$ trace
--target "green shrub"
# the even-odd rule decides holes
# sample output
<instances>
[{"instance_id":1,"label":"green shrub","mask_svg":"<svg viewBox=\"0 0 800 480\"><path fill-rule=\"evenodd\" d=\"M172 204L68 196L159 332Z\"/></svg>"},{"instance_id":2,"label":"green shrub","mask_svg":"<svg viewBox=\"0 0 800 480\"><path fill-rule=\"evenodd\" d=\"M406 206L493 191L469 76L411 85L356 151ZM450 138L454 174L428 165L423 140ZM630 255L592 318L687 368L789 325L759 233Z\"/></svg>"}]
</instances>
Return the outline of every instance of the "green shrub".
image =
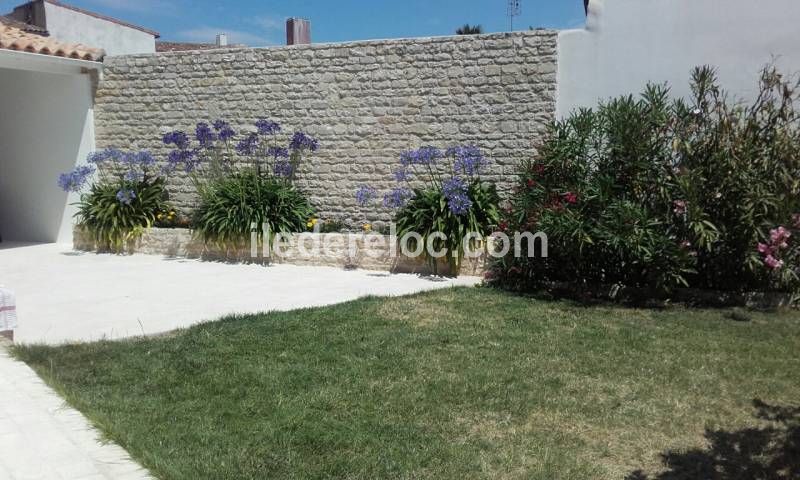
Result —
<instances>
[{"instance_id":1,"label":"green shrub","mask_svg":"<svg viewBox=\"0 0 800 480\"><path fill-rule=\"evenodd\" d=\"M200 197L200 203L193 216L195 231L205 242L213 242L221 246L231 245L240 247L251 238L251 233L259 233L258 238L264 238L263 224L267 224L271 233L305 232L313 210L304 194L294 186L298 171L302 167L304 156L318 150L320 142L301 131L296 131L289 137L281 138L282 125L263 117L254 123L252 131L237 133L227 121L219 120L212 123L201 122L196 125L194 139L180 129L163 135L163 144L175 147L168 156L168 171L181 169L190 177ZM254 223L256 232L251 232Z\"/></svg>"},{"instance_id":2,"label":"green shrub","mask_svg":"<svg viewBox=\"0 0 800 480\"><path fill-rule=\"evenodd\" d=\"M491 233L500 220L499 199L495 185L481 177L490 162L478 147L473 145L453 146L444 151L430 145L401 153L399 168L394 173L394 178L401 185L384 195L383 207L398 209L395 215L398 238L403 242L404 236L408 240L406 244L411 251L419 250L416 239L408 234L417 234L423 244L421 249L433 272L437 275L439 259L430 254L445 252L450 275L458 276L467 246L474 250L483 239ZM363 207L370 205L378 195L378 191L367 185L361 185L356 192L357 203Z\"/></svg>"},{"instance_id":3,"label":"green shrub","mask_svg":"<svg viewBox=\"0 0 800 480\"><path fill-rule=\"evenodd\" d=\"M98 249L122 252L127 242L135 238L155 223L160 212L173 210L166 204L167 197L163 178L155 172L156 160L148 151L128 152L110 148L88 154L87 164L77 166L72 171L59 175L58 184L65 192L80 193L89 185L89 191L82 194L76 215L77 223L95 238ZM94 177L99 172L99 179Z\"/></svg>"},{"instance_id":4,"label":"green shrub","mask_svg":"<svg viewBox=\"0 0 800 480\"><path fill-rule=\"evenodd\" d=\"M684 286L732 291L798 291L798 235L800 231L800 181L800 130L796 108L797 89L773 69L763 71L758 99L749 106L731 101L718 86L714 71L706 66L693 71L691 100L670 100L667 87L650 85L638 100L630 96L614 99L593 110L585 109L551 125L535 160L524 165L502 227L511 231L543 231L549 236L549 258L502 258L491 272L497 283L514 288L537 288L549 282L582 282L668 289Z\"/></svg>"},{"instance_id":5,"label":"green shrub","mask_svg":"<svg viewBox=\"0 0 800 480\"><path fill-rule=\"evenodd\" d=\"M435 237L432 242L433 251L447 250L448 254L445 258L448 264L449 271L453 276L459 273L464 256L465 239L469 233L477 233L482 239L490 234L499 221L499 198L494 184L483 183L476 179L468 185L468 194L472 207L465 213L456 213L449 207L448 198L440 188L415 189L413 197L396 213L395 220L398 238L402 238L407 234L416 232L421 236L423 244L427 245L428 240L433 233L441 232L447 238L443 239ZM427 255L426 247L423 251L430 267L434 273L438 273L437 260ZM412 236L407 246L413 251L418 247Z\"/></svg>"},{"instance_id":6,"label":"green shrub","mask_svg":"<svg viewBox=\"0 0 800 480\"><path fill-rule=\"evenodd\" d=\"M304 195L289 181L258 172L254 169L244 169L215 179L207 184L203 190L201 203L194 215L193 222L195 229L205 240L223 244L231 244L240 245L250 239L252 223L256 225L259 236L264 233L262 225L267 224L271 233L305 232L307 224L315 212Z\"/></svg>"},{"instance_id":7,"label":"green shrub","mask_svg":"<svg viewBox=\"0 0 800 480\"><path fill-rule=\"evenodd\" d=\"M94 183L86 194L82 195L77 214L78 225L86 229L93 237L100 249L110 249L116 252L122 252L127 242L134 239L155 223L157 214L166 208L166 197L163 178L153 178L135 182L123 180L119 183Z\"/></svg>"}]
</instances>

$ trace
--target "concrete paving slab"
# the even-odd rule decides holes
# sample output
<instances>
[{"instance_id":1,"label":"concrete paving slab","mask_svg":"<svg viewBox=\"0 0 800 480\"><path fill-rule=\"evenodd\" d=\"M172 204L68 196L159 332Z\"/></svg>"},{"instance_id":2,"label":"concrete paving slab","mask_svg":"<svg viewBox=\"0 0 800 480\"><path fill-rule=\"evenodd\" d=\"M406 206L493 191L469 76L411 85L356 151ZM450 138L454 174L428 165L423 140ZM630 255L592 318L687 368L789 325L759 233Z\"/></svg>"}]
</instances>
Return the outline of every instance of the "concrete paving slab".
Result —
<instances>
[{"instance_id":1,"label":"concrete paving slab","mask_svg":"<svg viewBox=\"0 0 800 480\"><path fill-rule=\"evenodd\" d=\"M76 252L63 245L16 245L0 244L0 283L16 293L19 328L15 335L16 342L53 344L104 339L118 339L146 334L158 334L236 313L255 313L331 305L370 295L387 296L402 295L455 286L470 286L481 282L476 276L448 279L358 270L354 271L325 267L239 265L142 255L124 256Z\"/></svg>"}]
</instances>

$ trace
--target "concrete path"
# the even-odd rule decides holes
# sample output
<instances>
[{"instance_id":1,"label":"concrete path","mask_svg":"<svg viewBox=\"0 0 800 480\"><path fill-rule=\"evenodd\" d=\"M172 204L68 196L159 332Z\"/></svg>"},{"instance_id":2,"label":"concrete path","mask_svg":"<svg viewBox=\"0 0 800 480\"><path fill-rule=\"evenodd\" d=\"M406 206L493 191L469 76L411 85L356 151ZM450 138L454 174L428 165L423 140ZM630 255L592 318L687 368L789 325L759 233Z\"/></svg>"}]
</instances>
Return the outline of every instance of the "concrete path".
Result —
<instances>
[{"instance_id":1,"label":"concrete path","mask_svg":"<svg viewBox=\"0 0 800 480\"><path fill-rule=\"evenodd\" d=\"M20 328L16 333L17 342L57 344L67 342L113 339L165 332L234 313L251 313L328 305L371 295L401 295L458 285L474 285L480 281L476 278L462 278L455 280L429 279L411 275L391 275L373 272L310 267L233 265L147 256L129 256L99 255L73 252L66 246L0 244L0 283L16 292ZM150 478L119 446L99 442L97 433L80 413L64 405L63 401L43 383L29 367L9 357L4 347L0 344L0 480L126 480Z\"/></svg>"},{"instance_id":2,"label":"concrete path","mask_svg":"<svg viewBox=\"0 0 800 480\"><path fill-rule=\"evenodd\" d=\"M0 479L7 480L119 480L150 479L149 474L129 458L128 454L118 445L100 442L98 434L80 413L64 404L63 400L47 387L29 367L11 358L0 339Z\"/></svg>"},{"instance_id":3,"label":"concrete path","mask_svg":"<svg viewBox=\"0 0 800 480\"><path fill-rule=\"evenodd\" d=\"M117 339L145 334L156 334L219 318L228 314L282 311L340 303L369 295L402 295L458 285L474 285L481 280L472 276L455 279L433 279L410 275L391 275L379 272L355 271L323 267L236 265L142 255L120 256L73 252L68 247L55 245L11 246L0 244L0 284L16 292L19 329L16 333L16 342L57 344L66 342Z\"/></svg>"}]
</instances>

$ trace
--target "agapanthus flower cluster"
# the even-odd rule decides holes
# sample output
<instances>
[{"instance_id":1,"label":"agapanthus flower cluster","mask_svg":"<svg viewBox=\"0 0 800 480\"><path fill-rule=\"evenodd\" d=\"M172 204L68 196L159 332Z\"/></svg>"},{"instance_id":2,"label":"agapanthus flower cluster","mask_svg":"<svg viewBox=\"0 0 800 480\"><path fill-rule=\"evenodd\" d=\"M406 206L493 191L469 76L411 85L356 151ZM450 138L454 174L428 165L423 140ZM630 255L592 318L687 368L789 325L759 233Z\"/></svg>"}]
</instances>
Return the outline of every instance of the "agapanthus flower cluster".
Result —
<instances>
[{"instance_id":1,"label":"agapanthus flower cluster","mask_svg":"<svg viewBox=\"0 0 800 480\"><path fill-rule=\"evenodd\" d=\"M96 172L96 168L92 165L82 165L69 172L61 174L58 179L58 184L60 188L66 192L78 192L84 188L92 176Z\"/></svg>"},{"instance_id":2,"label":"agapanthus flower cluster","mask_svg":"<svg viewBox=\"0 0 800 480\"><path fill-rule=\"evenodd\" d=\"M162 140L165 145L173 145L179 149L187 149L189 146L189 137L185 132L181 131L173 131L164 135Z\"/></svg>"},{"instance_id":3,"label":"agapanthus flower cluster","mask_svg":"<svg viewBox=\"0 0 800 480\"><path fill-rule=\"evenodd\" d=\"M361 185L356 192L356 200L358 204L363 207L371 203L377 196L377 190L372 187L365 185Z\"/></svg>"},{"instance_id":4,"label":"agapanthus flower cluster","mask_svg":"<svg viewBox=\"0 0 800 480\"><path fill-rule=\"evenodd\" d=\"M169 152L167 159L167 165L162 169L162 173L169 174L175 171L182 166L187 173L194 171L200 163L197 150L181 149L177 149Z\"/></svg>"},{"instance_id":5,"label":"agapanthus flower cluster","mask_svg":"<svg viewBox=\"0 0 800 480\"><path fill-rule=\"evenodd\" d=\"M468 193L469 187L467 183L460 177L455 176L442 182L442 192L448 203L448 207L452 213L459 216L467 213L473 205Z\"/></svg>"},{"instance_id":6,"label":"agapanthus flower cluster","mask_svg":"<svg viewBox=\"0 0 800 480\"><path fill-rule=\"evenodd\" d=\"M260 139L259 134L255 133L251 133L239 142L236 146L236 151L241 155L251 155L255 154L258 148L260 143Z\"/></svg>"},{"instance_id":7,"label":"agapanthus flower cluster","mask_svg":"<svg viewBox=\"0 0 800 480\"><path fill-rule=\"evenodd\" d=\"M782 226L780 226L770 231L769 243L760 243L756 246L758 251L762 256L764 265L771 270L778 270L784 267L784 261L780 259L781 252L789 248L788 242L792 235L790 231Z\"/></svg>"},{"instance_id":8,"label":"agapanthus flower cluster","mask_svg":"<svg viewBox=\"0 0 800 480\"><path fill-rule=\"evenodd\" d=\"M84 188L93 174L99 170L101 182L120 181L135 183L141 181L154 169L157 162L154 156L148 150L126 152L118 149L106 148L106 149L90 153L87 157L87 165L78 166L73 171L65 173L59 176L58 183L63 190L70 192L78 192Z\"/></svg>"},{"instance_id":9,"label":"agapanthus flower cluster","mask_svg":"<svg viewBox=\"0 0 800 480\"><path fill-rule=\"evenodd\" d=\"M289 148L294 151L308 150L312 152L316 152L319 147L319 142L302 131L297 131L294 135L290 143Z\"/></svg>"},{"instance_id":10,"label":"agapanthus flower cluster","mask_svg":"<svg viewBox=\"0 0 800 480\"><path fill-rule=\"evenodd\" d=\"M319 141L303 132L295 132L286 147L278 145L276 135L282 131L281 124L268 119L262 118L256 121L252 130L237 139L237 133L227 121L217 120L210 124L206 122L198 123L195 130L194 144L183 131L176 131L165 134L162 141L167 145L171 145L176 148L169 153L164 171L168 173L180 169L193 174L193 178L198 179L204 174L217 174L212 172L230 172L238 165L253 165L260 172L274 175L281 178L293 179L303 155L306 151L316 152L319 148ZM245 158L237 159L236 155Z\"/></svg>"},{"instance_id":11,"label":"agapanthus flower cluster","mask_svg":"<svg viewBox=\"0 0 800 480\"><path fill-rule=\"evenodd\" d=\"M260 119L255 122L256 129L259 135L273 135L278 133L281 131L281 127L279 123L266 119Z\"/></svg>"},{"instance_id":12,"label":"agapanthus flower cluster","mask_svg":"<svg viewBox=\"0 0 800 480\"><path fill-rule=\"evenodd\" d=\"M398 187L385 194L383 200L383 206L387 208L397 209L405 206L414 195L413 191L404 187Z\"/></svg>"},{"instance_id":13,"label":"agapanthus flower cluster","mask_svg":"<svg viewBox=\"0 0 800 480\"><path fill-rule=\"evenodd\" d=\"M434 166L442 156L441 150L432 146L424 146L414 150L409 150L401 153L400 159L401 163L405 168L413 165Z\"/></svg>"},{"instance_id":14,"label":"agapanthus flower cluster","mask_svg":"<svg viewBox=\"0 0 800 480\"><path fill-rule=\"evenodd\" d=\"M488 164L488 160L484 156L480 149L472 144L467 146L460 146L452 147L447 150L445 155L454 158L454 169L456 173L465 175L469 177L480 175Z\"/></svg>"},{"instance_id":15,"label":"agapanthus flower cluster","mask_svg":"<svg viewBox=\"0 0 800 480\"><path fill-rule=\"evenodd\" d=\"M398 183L407 182L412 179L412 175L407 168L403 168L396 170L393 174L395 181L400 182Z\"/></svg>"},{"instance_id":16,"label":"agapanthus flower cluster","mask_svg":"<svg viewBox=\"0 0 800 480\"><path fill-rule=\"evenodd\" d=\"M285 159L290 157L289 150L284 147L269 147L267 150L267 155L277 160L283 158Z\"/></svg>"},{"instance_id":17,"label":"agapanthus flower cluster","mask_svg":"<svg viewBox=\"0 0 800 480\"><path fill-rule=\"evenodd\" d=\"M213 122L213 126L215 130L220 141L225 142L230 140L237 135L236 133L226 121L222 120L217 120Z\"/></svg>"},{"instance_id":18,"label":"agapanthus flower cluster","mask_svg":"<svg viewBox=\"0 0 800 480\"><path fill-rule=\"evenodd\" d=\"M275 176L281 178L288 179L292 178L295 172L295 169L291 162L287 160L277 160L273 166L273 172Z\"/></svg>"},{"instance_id":19,"label":"agapanthus flower cluster","mask_svg":"<svg viewBox=\"0 0 800 480\"><path fill-rule=\"evenodd\" d=\"M410 181L415 180L429 188L438 189L446 199L449 210L459 216L467 214L473 206L473 201L470 197L470 186L475 182L480 182L480 174L488 167L489 162L478 147L471 145L449 147L444 152L435 146L425 146L415 149L404 151L400 154L400 167L392 172L394 179L402 185L384 195L383 206L389 208L403 208L414 196L414 192L411 188ZM356 200L359 205L365 206L377 196L373 188L368 186L360 186L356 193ZM449 163L442 160L451 159Z\"/></svg>"},{"instance_id":20,"label":"agapanthus flower cluster","mask_svg":"<svg viewBox=\"0 0 800 480\"><path fill-rule=\"evenodd\" d=\"M201 122L197 124L195 132L195 137L199 144L201 148L209 149L214 147L214 143L217 139L217 136L207 122Z\"/></svg>"},{"instance_id":21,"label":"agapanthus flower cluster","mask_svg":"<svg viewBox=\"0 0 800 480\"><path fill-rule=\"evenodd\" d=\"M117 200L122 204L126 205L130 205L136 197L136 193L132 189L124 188L118 191L116 195Z\"/></svg>"}]
</instances>

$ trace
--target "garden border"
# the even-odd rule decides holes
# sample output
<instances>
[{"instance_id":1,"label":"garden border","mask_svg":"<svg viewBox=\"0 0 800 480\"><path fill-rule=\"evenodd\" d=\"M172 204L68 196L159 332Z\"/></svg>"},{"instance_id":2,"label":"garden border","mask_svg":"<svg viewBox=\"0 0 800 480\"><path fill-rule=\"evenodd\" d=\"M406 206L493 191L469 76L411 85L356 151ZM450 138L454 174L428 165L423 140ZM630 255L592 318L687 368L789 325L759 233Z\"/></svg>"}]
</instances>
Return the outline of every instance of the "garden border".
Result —
<instances>
[{"instance_id":1,"label":"garden border","mask_svg":"<svg viewBox=\"0 0 800 480\"><path fill-rule=\"evenodd\" d=\"M234 263L277 264L286 264L302 266L319 266L426 275L435 274L423 258L414 258L404 255L398 248L395 256L389 247L389 236L384 236L383 246L368 242L366 233L293 233L288 236L284 254L280 256L274 255L268 258L251 256L250 246L222 246L205 242L196 236L193 230L180 228L151 228L127 243L124 254L160 255L171 258L185 258ZM108 253L99 247L90 233L76 225L73 237L73 248L78 251ZM488 269L488 255L483 254L475 259L464 258L460 275L473 276L483 276ZM333 246L328 249L321 249L320 255L306 255L297 250L301 240L308 242L318 240ZM446 262L440 262L437 274L450 275ZM352 240L356 246L355 255L351 255L348 246Z\"/></svg>"}]
</instances>

